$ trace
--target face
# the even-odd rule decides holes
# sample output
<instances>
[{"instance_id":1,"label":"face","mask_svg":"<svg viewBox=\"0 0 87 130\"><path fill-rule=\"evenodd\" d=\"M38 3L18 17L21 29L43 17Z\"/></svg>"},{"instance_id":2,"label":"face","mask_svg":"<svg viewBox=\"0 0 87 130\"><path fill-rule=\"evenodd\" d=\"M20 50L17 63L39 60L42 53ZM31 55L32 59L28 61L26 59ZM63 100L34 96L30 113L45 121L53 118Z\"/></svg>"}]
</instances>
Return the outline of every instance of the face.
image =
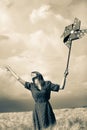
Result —
<instances>
[{"instance_id":1,"label":"face","mask_svg":"<svg viewBox=\"0 0 87 130\"><path fill-rule=\"evenodd\" d=\"M35 80L34 80L36 85L39 85L40 83L37 77ZM33 78L37 76L36 75L35 73L31 73L31 77Z\"/></svg>"},{"instance_id":2,"label":"face","mask_svg":"<svg viewBox=\"0 0 87 130\"><path fill-rule=\"evenodd\" d=\"M38 79L36 77L35 82L35 84L38 86L40 83Z\"/></svg>"}]
</instances>

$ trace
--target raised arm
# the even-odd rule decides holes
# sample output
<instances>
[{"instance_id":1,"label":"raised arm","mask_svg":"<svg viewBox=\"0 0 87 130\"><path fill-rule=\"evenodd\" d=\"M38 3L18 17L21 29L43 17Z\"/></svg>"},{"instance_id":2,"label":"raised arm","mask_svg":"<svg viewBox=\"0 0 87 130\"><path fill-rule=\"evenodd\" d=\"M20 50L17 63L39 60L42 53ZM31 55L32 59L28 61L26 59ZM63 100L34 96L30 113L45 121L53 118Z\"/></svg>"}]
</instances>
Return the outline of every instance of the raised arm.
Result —
<instances>
[{"instance_id":1,"label":"raised arm","mask_svg":"<svg viewBox=\"0 0 87 130\"><path fill-rule=\"evenodd\" d=\"M21 78L12 70L10 66L6 66L5 68L18 80L22 85L25 85L25 81Z\"/></svg>"},{"instance_id":2,"label":"raised arm","mask_svg":"<svg viewBox=\"0 0 87 130\"><path fill-rule=\"evenodd\" d=\"M67 69L64 74L64 76L62 82L60 86L60 90L63 90L65 88L66 80L68 73Z\"/></svg>"}]
</instances>

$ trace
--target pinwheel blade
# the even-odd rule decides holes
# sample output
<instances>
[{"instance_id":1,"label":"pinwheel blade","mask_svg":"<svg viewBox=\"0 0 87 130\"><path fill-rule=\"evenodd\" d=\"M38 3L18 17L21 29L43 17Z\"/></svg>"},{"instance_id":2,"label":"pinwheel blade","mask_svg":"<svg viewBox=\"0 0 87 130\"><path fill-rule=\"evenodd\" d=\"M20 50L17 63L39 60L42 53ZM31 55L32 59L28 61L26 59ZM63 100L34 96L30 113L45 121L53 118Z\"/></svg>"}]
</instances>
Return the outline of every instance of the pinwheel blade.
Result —
<instances>
[{"instance_id":1,"label":"pinwheel blade","mask_svg":"<svg viewBox=\"0 0 87 130\"><path fill-rule=\"evenodd\" d=\"M70 46L73 40L76 40L82 38L86 33L87 35L87 29L80 30L81 22L78 18L75 18L74 21L74 23L68 26L66 26L63 34L62 37L64 37L63 41L68 48L70 48Z\"/></svg>"}]
</instances>

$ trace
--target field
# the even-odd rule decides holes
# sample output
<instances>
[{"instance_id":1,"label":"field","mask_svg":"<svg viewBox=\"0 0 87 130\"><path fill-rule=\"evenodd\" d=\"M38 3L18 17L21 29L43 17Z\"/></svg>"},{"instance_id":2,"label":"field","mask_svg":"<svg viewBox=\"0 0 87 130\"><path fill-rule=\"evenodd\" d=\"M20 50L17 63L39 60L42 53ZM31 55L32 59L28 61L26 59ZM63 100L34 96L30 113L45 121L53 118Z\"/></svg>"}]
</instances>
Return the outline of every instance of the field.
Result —
<instances>
[{"instance_id":1,"label":"field","mask_svg":"<svg viewBox=\"0 0 87 130\"><path fill-rule=\"evenodd\" d=\"M55 126L54 130L87 130L87 108L76 108L70 109L66 108L68 109L58 109L54 110L55 116L56 114L57 123L56 128ZM0 113L0 130L33 130L32 117L32 112L14 112L10 113Z\"/></svg>"}]
</instances>

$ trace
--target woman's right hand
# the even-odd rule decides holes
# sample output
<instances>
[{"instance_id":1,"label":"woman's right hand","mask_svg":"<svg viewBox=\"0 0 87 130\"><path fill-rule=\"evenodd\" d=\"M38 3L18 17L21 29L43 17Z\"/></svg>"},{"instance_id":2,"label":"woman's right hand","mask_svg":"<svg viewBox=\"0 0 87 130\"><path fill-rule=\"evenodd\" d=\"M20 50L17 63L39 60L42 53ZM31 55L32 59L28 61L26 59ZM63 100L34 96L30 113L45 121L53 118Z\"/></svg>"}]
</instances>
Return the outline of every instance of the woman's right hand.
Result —
<instances>
[{"instance_id":1,"label":"woman's right hand","mask_svg":"<svg viewBox=\"0 0 87 130\"><path fill-rule=\"evenodd\" d=\"M5 66L5 69L8 71L12 70L11 69L11 67L9 66Z\"/></svg>"},{"instance_id":2,"label":"woman's right hand","mask_svg":"<svg viewBox=\"0 0 87 130\"><path fill-rule=\"evenodd\" d=\"M12 70L10 66L7 66L5 67L7 71L8 71L18 80L20 77Z\"/></svg>"},{"instance_id":3,"label":"woman's right hand","mask_svg":"<svg viewBox=\"0 0 87 130\"><path fill-rule=\"evenodd\" d=\"M25 85L25 81L23 80L12 70L10 66L5 66L6 70L11 72L12 75L23 85Z\"/></svg>"}]
</instances>

